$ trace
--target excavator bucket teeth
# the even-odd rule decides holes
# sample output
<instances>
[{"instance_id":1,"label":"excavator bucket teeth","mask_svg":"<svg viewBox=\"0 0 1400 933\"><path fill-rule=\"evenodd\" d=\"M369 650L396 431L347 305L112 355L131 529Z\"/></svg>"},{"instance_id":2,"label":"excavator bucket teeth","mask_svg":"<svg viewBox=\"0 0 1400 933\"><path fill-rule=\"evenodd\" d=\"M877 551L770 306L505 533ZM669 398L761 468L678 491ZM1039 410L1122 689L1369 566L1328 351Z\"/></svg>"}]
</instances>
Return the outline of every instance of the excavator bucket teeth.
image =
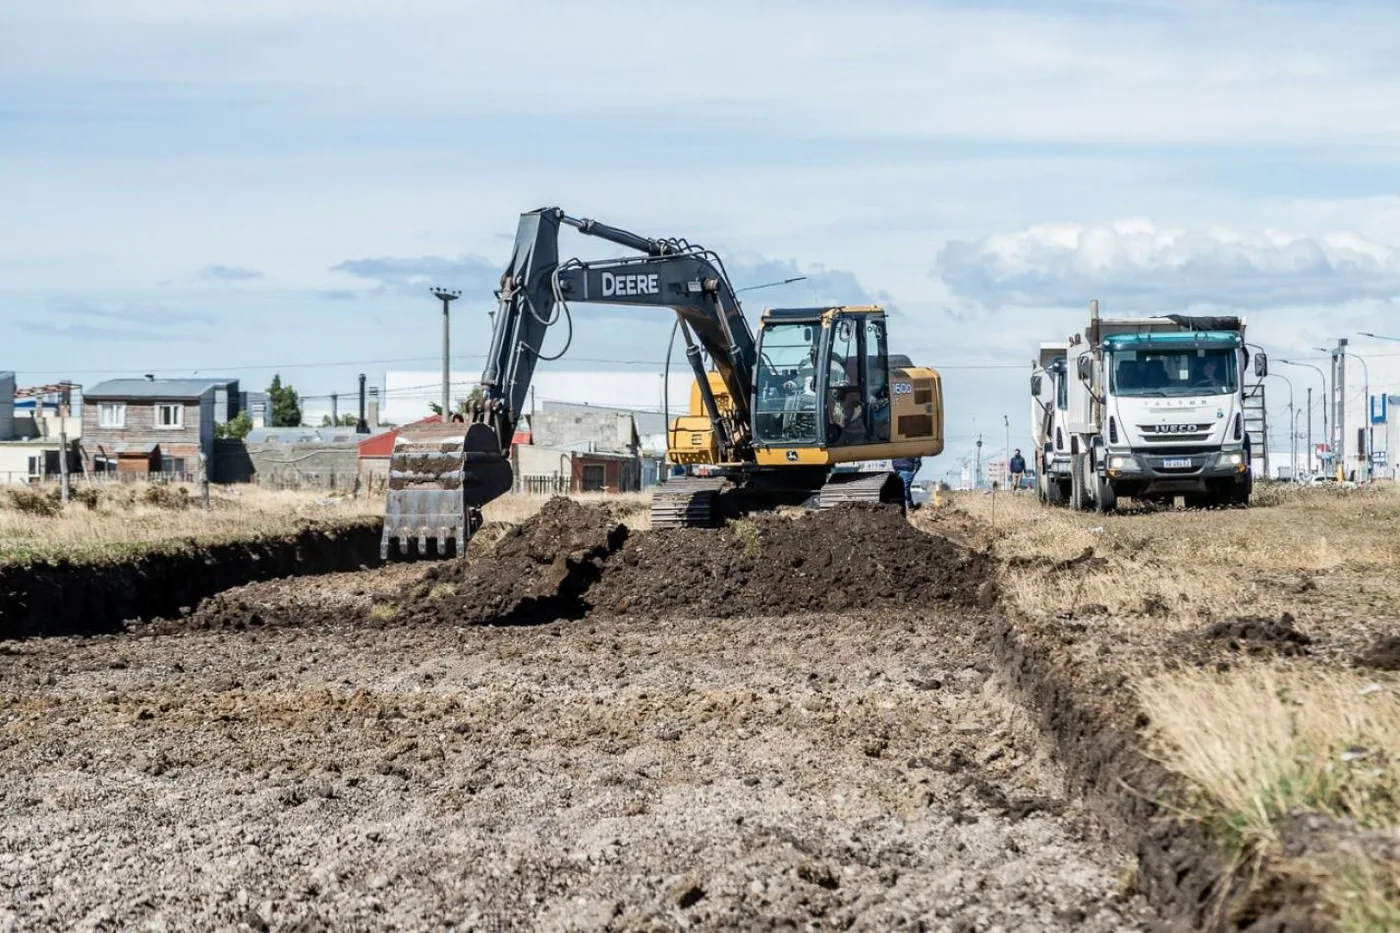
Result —
<instances>
[{"instance_id":1,"label":"excavator bucket teeth","mask_svg":"<svg viewBox=\"0 0 1400 933\"><path fill-rule=\"evenodd\" d=\"M380 556L387 560L392 544L397 541L400 553L409 554L410 542L417 541L419 553L427 553L431 538L438 556L460 555L480 519L480 507L510 491L514 481L510 465L503 454L493 432L485 423L418 426L399 435L391 458Z\"/></svg>"}]
</instances>

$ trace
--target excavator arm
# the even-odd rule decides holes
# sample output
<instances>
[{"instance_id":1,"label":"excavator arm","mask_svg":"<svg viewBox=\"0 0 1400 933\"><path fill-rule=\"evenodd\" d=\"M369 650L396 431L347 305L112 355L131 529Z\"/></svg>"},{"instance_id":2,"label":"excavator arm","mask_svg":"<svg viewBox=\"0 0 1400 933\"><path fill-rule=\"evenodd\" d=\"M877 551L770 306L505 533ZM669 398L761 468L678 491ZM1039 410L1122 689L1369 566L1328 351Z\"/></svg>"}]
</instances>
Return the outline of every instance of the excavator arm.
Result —
<instances>
[{"instance_id":1,"label":"excavator arm","mask_svg":"<svg viewBox=\"0 0 1400 933\"><path fill-rule=\"evenodd\" d=\"M557 207L522 213L510 264L501 278L490 346L481 380L482 397L470 404L466 425L445 424L399 435L391 462L381 553L386 557L392 540L407 552L407 540L417 539L423 551L430 536L436 539L439 553L447 553L450 540L460 554L483 505L510 491L513 481L507 452L528 398L534 371L542 356L545 335L563 317L572 329L571 302L670 308L677 315L690 362L723 457L731 461L752 460L751 414L757 343L717 254L682 240L647 238L591 220L570 217ZM558 241L561 224L635 251L641 255L599 261L559 260ZM726 389L729 405L721 406L713 395L703 357L708 356Z\"/></svg>"},{"instance_id":2,"label":"excavator arm","mask_svg":"<svg viewBox=\"0 0 1400 933\"><path fill-rule=\"evenodd\" d=\"M726 387L733 409L733 418L724 418L711 397L705 401L722 448L730 457L743 457L748 446L756 340L719 260L713 253L680 240L647 238L594 221L572 218L556 207L525 213L520 220L512 260L501 281L488 360L481 381L485 396L473 419L490 424L503 448L508 444L525 405L536 364L540 360L546 332L568 312L571 302L672 308L678 316L692 367L704 393L709 393L702 356L707 354ZM602 261L558 260L558 237L561 224L634 250L643 255Z\"/></svg>"}]
</instances>

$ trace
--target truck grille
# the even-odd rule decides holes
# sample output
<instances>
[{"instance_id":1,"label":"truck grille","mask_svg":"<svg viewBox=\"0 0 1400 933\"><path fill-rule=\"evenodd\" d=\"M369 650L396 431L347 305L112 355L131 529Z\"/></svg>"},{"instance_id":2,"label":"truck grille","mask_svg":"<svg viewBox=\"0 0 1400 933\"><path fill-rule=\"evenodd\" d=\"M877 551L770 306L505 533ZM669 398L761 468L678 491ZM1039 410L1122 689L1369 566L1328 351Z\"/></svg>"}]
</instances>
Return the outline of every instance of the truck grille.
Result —
<instances>
[{"instance_id":1,"label":"truck grille","mask_svg":"<svg viewBox=\"0 0 1400 933\"><path fill-rule=\"evenodd\" d=\"M1155 457L1186 456L1199 456L1219 452L1219 446L1185 445L1153 445L1150 449L1143 451Z\"/></svg>"},{"instance_id":2,"label":"truck grille","mask_svg":"<svg viewBox=\"0 0 1400 933\"><path fill-rule=\"evenodd\" d=\"M1157 444L1166 443L1199 442L1209 440L1211 432L1209 425L1185 425L1168 427L1188 427L1193 429L1168 432L1160 430L1163 425L1139 425L1139 431L1145 442L1154 445L1154 450Z\"/></svg>"}]
</instances>

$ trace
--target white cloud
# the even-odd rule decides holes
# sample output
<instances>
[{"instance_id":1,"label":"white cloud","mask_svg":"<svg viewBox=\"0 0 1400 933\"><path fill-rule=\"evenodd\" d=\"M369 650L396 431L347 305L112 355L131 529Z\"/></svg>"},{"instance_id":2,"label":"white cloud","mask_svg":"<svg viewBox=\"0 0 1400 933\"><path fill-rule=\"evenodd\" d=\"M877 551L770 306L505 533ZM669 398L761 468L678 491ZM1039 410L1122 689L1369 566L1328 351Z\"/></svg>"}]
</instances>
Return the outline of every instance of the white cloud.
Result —
<instances>
[{"instance_id":1,"label":"white cloud","mask_svg":"<svg viewBox=\"0 0 1400 933\"><path fill-rule=\"evenodd\" d=\"M1382 4L1144 3L1108 12L1098 4L1036 10L878 0L857 4L715 1L706 6L706 22L723 24L723 44L712 49L694 41L694 10L640 0L464 3L433 0L396 5L299 3L198 4L171 2L85 3L26 5L0 37L0 77L153 82L170 86L186 99L233 86L277 101L306 116L336 109L366 116L391 112L444 121L480 113L556 116L683 108L699 121L712 116L781 126L795 133L851 138L882 133L900 137L1184 143L1308 139L1394 141L1400 132L1397 77L1387 42L1400 26L1396 10ZM580 49L595 52L580 69Z\"/></svg>"},{"instance_id":2,"label":"white cloud","mask_svg":"<svg viewBox=\"0 0 1400 933\"><path fill-rule=\"evenodd\" d=\"M958 297L988 306L1020 305L1057 307L1084 305L1091 297L1138 310L1152 311L1199 306L1252 310L1283 307L1330 306L1367 299L1388 300L1400 295L1400 249L1345 230L1305 237L1274 230L1244 231L1221 227L1186 229L1161 227L1148 220L1124 220L1102 225L1072 223L1036 225L1017 232L947 243L938 255L934 272Z\"/></svg>"}]
</instances>

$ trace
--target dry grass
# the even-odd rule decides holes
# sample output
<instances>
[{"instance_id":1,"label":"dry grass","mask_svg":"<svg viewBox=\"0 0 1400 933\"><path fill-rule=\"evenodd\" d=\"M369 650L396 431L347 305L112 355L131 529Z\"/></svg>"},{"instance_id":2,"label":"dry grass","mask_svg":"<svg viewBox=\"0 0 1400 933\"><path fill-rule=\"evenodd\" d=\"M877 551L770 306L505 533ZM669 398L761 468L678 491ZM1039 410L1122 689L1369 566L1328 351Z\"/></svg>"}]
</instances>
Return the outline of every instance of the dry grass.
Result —
<instances>
[{"instance_id":1,"label":"dry grass","mask_svg":"<svg viewBox=\"0 0 1400 933\"><path fill-rule=\"evenodd\" d=\"M252 486L211 487L211 509L204 512L195 487L114 484L106 487L75 486L74 501L61 508L56 505L57 488L16 487L23 492L18 498L0 489L0 563L44 559L97 560L117 559L162 547L181 547L291 533L309 521L330 526L376 520L383 514L384 496L338 497L319 492L275 491ZM649 494L583 494L573 497L587 503L609 503L635 530L649 527ZM490 504L485 511L486 520L514 524L533 516L549 497L509 495Z\"/></svg>"},{"instance_id":2,"label":"dry grass","mask_svg":"<svg viewBox=\"0 0 1400 933\"><path fill-rule=\"evenodd\" d=\"M1261 665L1237 669L1228 677L1198 672L1153 680L1140 686L1139 697L1152 722L1154 746L1166 764L1189 779L1199 792L1194 815L1209 822L1230 845L1238 868L1280 856L1299 814L1321 814L1343 842L1324 841L1321 852L1285 868L1316 879L1343 929L1356 931L1395 929L1400 912L1400 794L1400 699L1394 682L1382 685L1365 677L1334 670L1303 669L1284 672Z\"/></svg>"},{"instance_id":3,"label":"dry grass","mask_svg":"<svg viewBox=\"0 0 1400 933\"><path fill-rule=\"evenodd\" d=\"M264 490L257 487L211 488L211 509L203 511L196 488L175 486L116 485L101 489L101 497L89 498L90 506L75 499L53 516L15 509L9 496L0 497L0 561L58 558L82 560L117 557L173 542L207 543L289 533L307 521L335 524L365 520L382 513L382 502L367 498L330 498L321 493Z\"/></svg>"},{"instance_id":4,"label":"dry grass","mask_svg":"<svg viewBox=\"0 0 1400 933\"><path fill-rule=\"evenodd\" d=\"M1214 670L1161 675L1165 635L1222 617L1296 611L1326 621L1350 612L1369 617L1395 617L1400 599L1400 489L1388 484L1355 491L1261 485L1250 510L1130 512L1104 516L1041 506L1032 495L954 494L946 507L977 519L998 556L1027 558L1003 569L1002 590L1014 609L1043 620L1082 612L1091 603L1108 609L1088 624L1098 643L1111 645L1123 673L1133 675L1137 696L1152 724L1151 748L1194 789L1184 814L1207 823L1225 844L1242 876L1264 864L1316 883L1340 929L1356 933L1400 929L1400 682L1381 674L1378 691L1370 678L1320 658L1289 662L1234 663L1225 675ZM1313 815L1329 836L1299 857L1300 831L1300 816ZM1056 565L1089 549L1101 560L1068 568Z\"/></svg>"},{"instance_id":5,"label":"dry grass","mask_svg":"<svg viewBox=\"0 0 1400 933\"><path fill-rule=\"evenodd\" d=\"M1256 611L1275 594L1270 575L1347 571L1400 581L1400 537L1392 532L1400 518L1400 490L1390 485L1355 491L1261 486L1255 506L1247 510L1132 512L1107 516L1043 507L1030 494L954 494L946 507L961 510L993 529L990 534L998 555L1065 560L1091 548L1108 562L1069 580L1034 567L1008 569L1003 592L1022 611L1064 612L1089 603L1104 605L1111 613L1137 614L1142 606L1155 602L1174 609L1173 617L1182 624L1196 624L1203 616Z\"/></svg>"}]
</instances>

